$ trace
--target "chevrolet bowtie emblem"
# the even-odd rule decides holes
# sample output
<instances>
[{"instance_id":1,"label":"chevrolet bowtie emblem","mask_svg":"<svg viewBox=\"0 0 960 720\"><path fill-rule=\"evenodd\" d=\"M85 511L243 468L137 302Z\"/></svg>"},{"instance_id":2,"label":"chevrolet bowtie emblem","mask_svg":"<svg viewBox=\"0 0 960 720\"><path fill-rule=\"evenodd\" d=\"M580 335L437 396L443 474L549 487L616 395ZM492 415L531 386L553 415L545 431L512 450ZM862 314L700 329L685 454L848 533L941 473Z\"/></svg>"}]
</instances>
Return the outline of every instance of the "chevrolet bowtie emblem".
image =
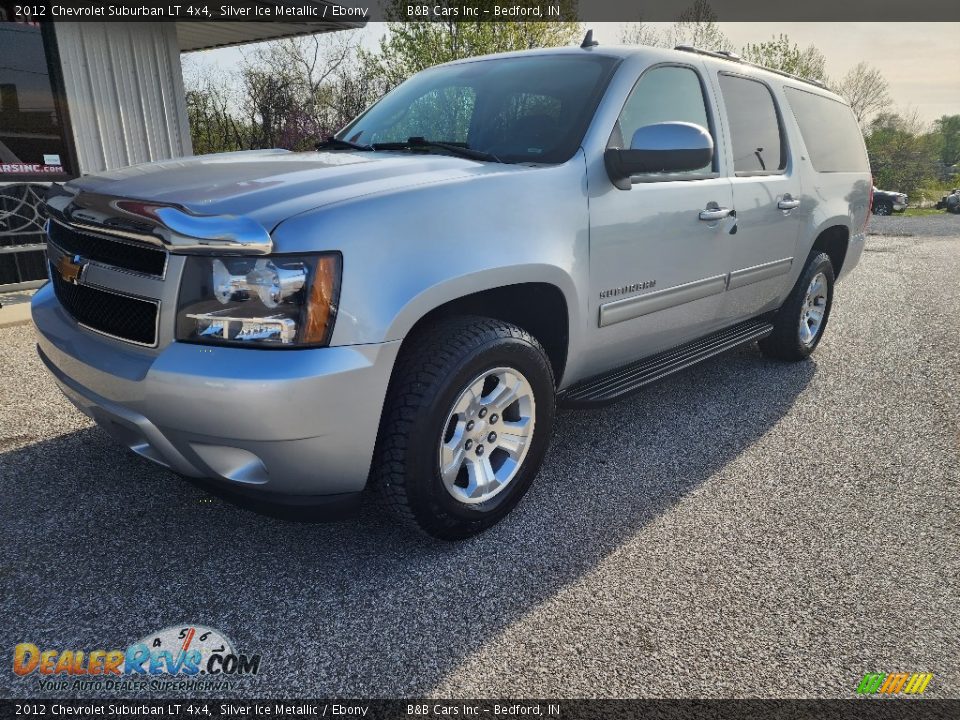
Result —
<instances>
[{"instance_id":1,"label":"chevrolet bowtie emblem","mask_svg":"<svg viewBox=\"0 0 960 720\"><path fill-rule=\"evenodd\" d=\"M56 270L64 281L69 283L76 284L80 281L86 265L85 261L78 255L72 256L62 255L56 264Z\"/></svg>"}]
</instances>

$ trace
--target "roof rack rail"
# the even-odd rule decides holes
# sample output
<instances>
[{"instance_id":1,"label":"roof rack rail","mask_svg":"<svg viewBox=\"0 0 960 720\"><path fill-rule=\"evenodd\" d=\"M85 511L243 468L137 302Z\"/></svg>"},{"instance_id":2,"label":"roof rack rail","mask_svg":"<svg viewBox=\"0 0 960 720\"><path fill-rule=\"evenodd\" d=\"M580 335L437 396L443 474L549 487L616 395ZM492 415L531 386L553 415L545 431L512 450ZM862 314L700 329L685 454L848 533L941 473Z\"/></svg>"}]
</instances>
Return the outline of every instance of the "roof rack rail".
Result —
<instances>
[{"instance_id":1,"label":"roof rack rail","mask_svg":"<svg viewBox=\"0 0 960 720\"><path fill-rule=\"evenodd\" d=\"M823 89L829 89L828 86L821 81L796 75L788 72L770 68L759 64L748 61L729 51L713 51L686 45L678 45L674 49L680 51L694 53L740 63L752 67L816 86Z\"/></svg>"}]
</instances>

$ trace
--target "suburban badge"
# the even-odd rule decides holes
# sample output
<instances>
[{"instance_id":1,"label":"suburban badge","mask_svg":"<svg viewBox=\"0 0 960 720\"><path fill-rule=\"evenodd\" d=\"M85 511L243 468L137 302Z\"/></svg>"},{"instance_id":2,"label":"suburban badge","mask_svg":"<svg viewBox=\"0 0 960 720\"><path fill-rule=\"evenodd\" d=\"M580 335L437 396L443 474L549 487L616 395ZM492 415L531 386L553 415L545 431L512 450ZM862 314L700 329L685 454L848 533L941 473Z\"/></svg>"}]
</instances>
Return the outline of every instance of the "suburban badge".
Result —
<instances>
[{"instance_id":1,"label":"suburban badge","mask_svg":"<svg viewBox=\"0 0 960 720\"><path fill-rule=\"evenodd\" d=\"M656 286L656 280L648 280L646 281L634 283L630 285L604 290L600 292L600 298L604 299L632 293L652 288Z\"/></svg>"}]
</instances>

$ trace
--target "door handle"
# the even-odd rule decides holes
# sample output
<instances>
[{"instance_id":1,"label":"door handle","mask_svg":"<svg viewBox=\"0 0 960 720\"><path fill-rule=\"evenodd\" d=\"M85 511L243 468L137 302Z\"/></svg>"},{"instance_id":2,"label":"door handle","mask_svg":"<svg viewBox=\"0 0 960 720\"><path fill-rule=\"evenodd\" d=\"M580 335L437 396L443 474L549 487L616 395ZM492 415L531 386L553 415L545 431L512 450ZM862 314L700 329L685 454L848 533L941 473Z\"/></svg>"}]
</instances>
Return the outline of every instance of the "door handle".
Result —
<instances>
[{"instance_id":1,"label":"door handle","mask_svg":"<svg viewBox=\"0 0 960 720\"><path fill-rule=\"evenodd\" d=\"M789 195L785 195L777 204L778 209L783 210L790 210L798 208L801 204L800 200L792 199Z\"/></svg>"},{"instance_id":2,"label":"door handle","mask_svg":"<svg viewBox=\"0 0 960 720\"><path fill-rule=\"evenodd\" d=\"M699 220L708 222L717 221L731 216L735 216L735 212L731 208L711 207L707 207L709 208L699 211Z\"/></svg>"}]
</instances>

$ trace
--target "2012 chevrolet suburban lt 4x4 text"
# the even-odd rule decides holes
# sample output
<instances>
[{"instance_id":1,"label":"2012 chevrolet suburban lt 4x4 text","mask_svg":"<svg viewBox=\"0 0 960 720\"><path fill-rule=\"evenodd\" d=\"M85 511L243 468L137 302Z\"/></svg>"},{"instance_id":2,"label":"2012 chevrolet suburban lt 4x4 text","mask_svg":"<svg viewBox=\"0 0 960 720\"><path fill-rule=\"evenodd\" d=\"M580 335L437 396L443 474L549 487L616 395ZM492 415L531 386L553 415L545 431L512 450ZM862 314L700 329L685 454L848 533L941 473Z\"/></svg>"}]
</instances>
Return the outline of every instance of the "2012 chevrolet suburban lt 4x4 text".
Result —
<instances>
[{"instance_id":1,"label":"2012 chevrolet suburban lt 4x4 text","mask_svg":"<svg viewBox=\"0 0 960 720\"><path fill-rule=\"evenodd\" d=\"M399 86L314 152L252 151L163 161L76 179L48 197L50 280L32 301L41 357L68 398L126 447L181 474L292 503L343 502L373 484L403 520L439 538L465 538L501 520L528 491L548 447L557 404L602 404L734 346L758 340L761 352L786 361L804 359L817 347L829 319L835 281L853 270L862 253L872 185L864 143L851 110L840 98L811 82L693 49L605 48L586 46L480 57L430 68Z\"/></svg>"}]
</instances>

